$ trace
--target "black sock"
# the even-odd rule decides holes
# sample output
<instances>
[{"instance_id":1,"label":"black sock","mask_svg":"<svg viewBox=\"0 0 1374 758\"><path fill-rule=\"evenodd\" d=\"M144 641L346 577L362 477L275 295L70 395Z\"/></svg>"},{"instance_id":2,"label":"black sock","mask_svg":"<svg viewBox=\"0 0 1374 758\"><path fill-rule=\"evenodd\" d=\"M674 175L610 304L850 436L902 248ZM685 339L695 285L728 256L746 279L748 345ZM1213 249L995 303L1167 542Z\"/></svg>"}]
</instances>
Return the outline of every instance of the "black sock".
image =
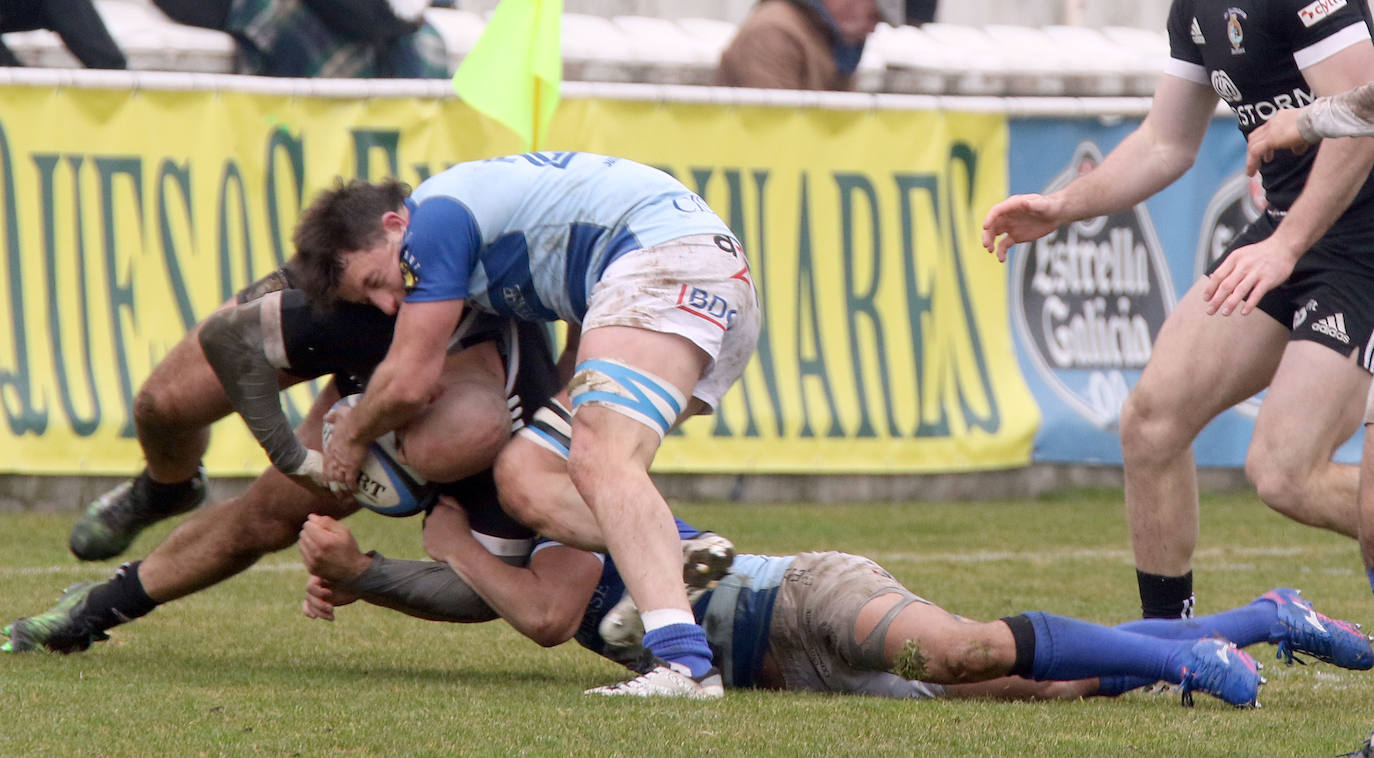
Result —
<instances>
[{"instance_id":1,"label":"black sock","mask_svg":"<svg viewBox=\"0 0 1374 758\"><path fill-rule=\"evenodd\" d=\"M138 576L140 561L123 564L109 581L93 589L87 597L85 603L85 619L95 630L102 631L146 615L160 605L146 593Z\"/></svg>"},{"instance_id":2,"label":"black sock","mask_svg":"<svg viewBox=\"0 0 1374 758\"><path fill-rule=\"evenodd\" d=\"M1143 618L1192 618L1195 599L1193 591L1193 575L1192 570L1181 576L1174 577L1151 574L1137 570L1137 578Z\"/></svg>"},{"instance_id":3,"label":"black sock","mask_svg":"<svg viewBox=\"0 0 1374 758\"><path fill-rule=\"evenodd\" d=\"M146 469L137 478L134 486L144 494L144 501L153 512L157 514L176 511L185 505L187 501L195 497L198 485L197 476L178 482L164 483L153 480Z\"/></svg>"},{"instance_id":4,"label":"black sock","mask_svg":"<svg viewBox=\"0 0 1374 758\"><path fill-rule=\"evenodd\" d=\"M1031 621L1025 614L1000 619L1010 628L1013 635L1016 652L1016 659L1008 675L1026 678L1031 678L1033 670L1036 645L1035 631Z\"/></svg>"}]
</instances>

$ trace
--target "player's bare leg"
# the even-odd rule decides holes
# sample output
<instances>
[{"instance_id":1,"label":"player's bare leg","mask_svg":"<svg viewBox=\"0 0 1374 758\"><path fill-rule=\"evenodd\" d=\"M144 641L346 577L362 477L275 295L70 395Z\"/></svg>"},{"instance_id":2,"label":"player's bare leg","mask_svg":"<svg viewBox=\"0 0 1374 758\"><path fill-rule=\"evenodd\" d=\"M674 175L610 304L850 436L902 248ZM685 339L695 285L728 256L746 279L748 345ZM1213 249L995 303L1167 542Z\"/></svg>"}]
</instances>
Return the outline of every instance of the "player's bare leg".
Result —
<instances>
[{"instance_id":1,"label":"player's bare leg","mask_svg":"<svg viewBox=\"0 0 1374 758\"><path fill-rule=\"evenodd\" d=\"M155 367L136 395L134 405L134 421L139 442L146 458L148 473L154 481L167 484L185 481L195 476L210 439L209 425L233 411L200 347L197 325Z\"/></svg>"},{"instance_id":2,"label":"player's bare leg","mask_svg":"<svg viewBox=\"0 0 1374 758\"><path fill-rule=\"evenodd\" d=\"M18 629L4 650L21 651L41 646L60 652L74 652L86 649L94 642L107 638L106 629L150 613L159 605L216 584L250 567L261 555L291 546L308 514L316 512L342 517L358 509L356 503L340 501L318 491L310 491L274 469L268 469L241 497L204 509L178 528L144 561L125 564L105 583L86 583L70 588L56 608L38 616L21 619L11 626ZM331 384L316 400L298 433L305 445L317 448L323 416L338 397Z\"/></svg>"},{"instance_id":3,"label":"player's bare leg","mask_svg":"<svg viewBox=\"0 0 1374 758\"><path fill-rule=\"evenodd\" d=\"M857 615L854 632L862 648L881 641L882 665L900 676L932 683L965 685L954 694L1011 697L1070 697L1095 692L1100 676L1135 681L1163 680L1180 685L1185 694L1197 689L1237 705L1255 705L1261 680L1255 661L1232 644L1221 639L1171 639L1115 629L1060 616L1033 611L993 622L977 622L953 616L939 607L894 592L874 596ZM1005 679L1008 675L1038 682L1061 682L1061 687L1018 685ZM905 596L908 603L890 617ZM975 682L988 682L982 687L967 687ZM873 634L885 635L870 641Z\"/></svg>"},{"instance_id":4,"label":"player's bare leg","mask_svg":"<svg viewBox=\"0 0 1374 758\"><path fill-rule=\"evenodd\" d=\"M1191 594L1191 560L1198 537L1198 499L1196 473L1191 446L1202 427L1219 413L1267 386L1289 337L1286 328L1262 312L1226 317L1208 316L1201 293L1206 281L1201 279L1182 299L1160 331L1150 360L1123 407L1121 426L1126 508L1146 615L1181 615ZM1166 603L1153 595L1156 582L1172 594ZM1201 360L1196 357L1223 354L1233 357L1226 361Z\"/></svg>"},{"instance_id":5,"label":"player's bare leg","mask_svg":"<svg viewBox=\"0 0 1374 758\"><path fill-rule=\"evenodd\" d=\"M594 398L602 389L615 395L617 378L587 367L589 361L615 361L657 395L674 392L684 402L707 366L706 354L682 337L628 327L606 326L582 332L577 369L570 391L575 404L582 400L574 413L571 453L568 463L571 479L596 518L610 554L615 561L645 624L644 647L670 664L624 685L596 690L605 694L621 694L641 683L647 694L675 694L693 697L717 697L722 693L703 631L694 621L682 581L680 539L670 510L647 473L663 434L678 418L658 416L658 428L615 409L626 405L605 404ZM672 680L673 687L660 688L650 679ZM639 366L654 366L652 374L639 370Z\"/></svg>"},{"instance_id":6,"label":"player's bare leg","mask_svg":"<svg viewBox=\"0 0 1374 758\"><path fill-rule=\"evenodd\" d=\"M567 460L528 438L523 432L513 437L500 452L495 465L494 474L503 507L511 516L540 534L572 547L595 552L604 552L606 548L597 520L569 477ZM558 398L566 409L569 404L565 391Z\"/></svg>"},{"instance_id":7,"label":"player's bare leg","mask_svg":"<svg viewBox=\"0 0 1374 758\"><path fill-rule=\"evenodd\" d=\"M1008 674L1016 661L1016 646L1010 626L1000 622L975 622L957 617L934 604L915 602L902 609L887 628L882 648L885 667L906 678L945 684L983 681ZM867 640L889 610L903 598L899 595L890 593L877 596L864 605L855 622L855 640Z\"/></svg>"},{"instance_id":8,"label":"player's bare leg","mask_svg":"<svg viewBox=\"0 0 1374 758\"><path fill-rule=\"evenodd\" d=\"M1351 356L1343 356L1315 342L1296 340L1289 343L1264 400L1247 455L1246 471L1262 500L1273 509L1301 523L1356 537L1359 531L1358 496L1358 467L1333 463L1335 450L1354 433L1362 417L1371 377Z\"/></svg>"},{"instance_id":9,"label":"player's bare leg","mask_svg":"<svg viewBox=\"0 0 1374 758\"><path fill-rule=\"evenodd\" d=\"M358 506L305 488L273 468L268 468L242 496L205 508L181 525L138 566L138 575L148 596L159 603L171 601L213 585L246 569L263 555L292 546L309 513L323 513L340 518L357 510ZM318 450L323 416L339 396L332 383L317 398L297 434L307 446Z\"/></svg>"},{"instance_id":10,"label":"player's bare leg","mask_svg":"<svg viewBox=\"0 0 1374 758\"><path fill-rule=\"evenodd\" d=\"M358 509L352 502L343 503L308 490L270 468L241 496L206 509L176 530L138 566L139 575L148 596L159 603L175 599L223 580L247 568L263 554L290 547L309 513L316 512L342 517ZM423 473L437 480L457 479L488 467L510 428L505 404L503 367L492 343L482 343L449 357L445 366L445 390L430 407L429 414L405 429L408 453L416 457ZM178 393L188 405L213 412L230 409L217 379L200 353L199 362L188 360L186 367L191 373L186 386L200 388L208 399L195 403L193 393ZM319 449L322 418L339 395L331 384L316 400L297 433L309 448ZM463 423L452 423L456 416L464 419Z\"/></svg>"},{"instance_id":11,"label":"player's bare leg","mask_svg":"<svg viewBox=\"0 0 1374 758\"><path fill-rule=\"evenodd\" d=\"M959 698L975 698L1009 700L1076 700L1096 695L1099 690L1099 680L1095 678L1066 682L1039 682L1018 677L1001 677L983 682L948 685L945 692L948 697Z\"/></svg>"},{"instance_id":12,"label":"player's bare leg","mask_svg":"<svg viewBox=\"0 0 1374 758\"><path fill-rule=\"evenodd\" d=\"M143 528L164 518L191 510L204 501L208 484L200 464L209 441L210 425L233 410L198 341L198 325L167 354L140 388L134 403L134 423L146 460L146 468L139 476L116 487L89 504L69 535L69 545L74 555L83 560L103 560L121 554ZM301 380L281 375L282 387Z\"/></svg>"},{"instance_id":13,"label":"player's bare leg","mask_svg":"<svg viewBox=\"0 0 1374 758\"><path fill-rule=\"evenodd\" d=\"M1359 474L1359 495L1358 510L1359 530L1358 539L1365 568L1372 590L1374 590L1374 437L1369 426L1369 417L1367 412L1361 463Z\"/></svg>"}]
</instances>

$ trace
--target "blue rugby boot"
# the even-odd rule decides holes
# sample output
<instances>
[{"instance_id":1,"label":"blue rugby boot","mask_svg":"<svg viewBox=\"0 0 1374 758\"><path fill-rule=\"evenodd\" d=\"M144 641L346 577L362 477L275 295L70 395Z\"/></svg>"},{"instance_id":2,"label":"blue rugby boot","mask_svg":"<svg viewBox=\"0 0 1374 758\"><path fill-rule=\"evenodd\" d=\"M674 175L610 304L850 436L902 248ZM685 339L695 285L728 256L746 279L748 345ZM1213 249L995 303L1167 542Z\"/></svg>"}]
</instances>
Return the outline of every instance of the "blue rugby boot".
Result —
<instances>
[{"instance_id":1,"label":"blue rugby boot","mask_svg":"<svg viewBox=\"0 0 1374 758\"><path fill-rule=\"evenodd\" d=\"M1302 653L1343 668L1355 670L1367 670L1374 666L1374 652L1369 638L1361 632L1358 625L1328 617L1316 611L1310 602L1300 596L1300 591L1289 588L1276 588L1260 596L1253 603L1272 602L1277 607L1278 619L1271 631L1270 642L1278 644L1277 657L1289 664L1306 662L1294 657L1294 653Z\"/></svg>"},{"instance_id":2,"label":"blue rugby boot","mask_svg":"<svg viewBox=\"0 0 1374 758\"><path fill-rule=\"evenodd\" d=\"M21 618L4 627L1 631L10 639L0 646L0 651L11 653L23 652L43 648L64 654L85 651L95 642L109 640L109 635L102 631L96 630L87 623L86 601L92 589L99 586L100 582L82 582L67 588L55 606L46 612L34 616Z\"/></svg>"},{"instance_id":3,"label":"blue rugby boot","mask_svg":"<svg viewBox=\"0 0 1374 758\"><path fill-rule=\"evenodd\" d=\"M1179 686L1183 705L1191 707L1193 703L1192 692L1201 690L1237 707L1260 707L1257 699L1259 687L1266 682L1258 673L1260 667L1253 658L1230 642L1217 638L1206 638L1195 643L1183 668L1182 680Z\"/></svg>"}]
</instances>

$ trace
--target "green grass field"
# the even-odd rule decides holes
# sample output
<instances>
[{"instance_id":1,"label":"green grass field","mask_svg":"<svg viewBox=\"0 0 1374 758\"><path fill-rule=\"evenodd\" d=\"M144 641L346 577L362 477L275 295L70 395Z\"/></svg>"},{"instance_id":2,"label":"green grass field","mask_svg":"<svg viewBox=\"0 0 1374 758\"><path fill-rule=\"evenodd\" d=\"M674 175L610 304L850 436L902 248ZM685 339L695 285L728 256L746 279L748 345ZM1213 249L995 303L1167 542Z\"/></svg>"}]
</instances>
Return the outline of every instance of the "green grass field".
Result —
<instances>
[{"instance_id":1,"label":"green grass field","mask_svg":"<svg viewBox=\"0 0 1374 758\"><path fill-rule=\"evenodd\" d=\"M1267 666L1260 711L1239 711L1203 695L1192 710L1180 708L1176 695L1135 694L1114 700L1051 703L917 702L766 692L736 692L717 703L631 702L583 697L581 689L621 678L620 670L571 644L545 651L498 623L464 627L424 622L361 604L342 609L335 625L305 619L297 609L305 575L293 550L269 557L244 575L113 631L113 639L81 655L27 654L0 658L0 754L78 756L757 755L983 755L1016 756L1193 755L1328 756L1354 749L1374 725L1374 674L1347 672L1322 664L1285 667L1274 662L1272 645L1250 649ZM1139 610L1119 492L1100 491L1022 502L930 505L768 506L680 504L681 516L731 536L742 551L788 553L810 549L840 549L872 556L915 591L965 616L988 619L1035 608L1109 623L1130 620ZM1296 585L1327 614L1368 622L1374 609L1353 542L1273 516L1250 495L1206 496L1196 572L1202 613L1246 602L1273 585ZM115 564L79 565L65 551L66 532L75 514L0 515L0 615L6 619L44 610L68 583L107 576ZM350 520L362 544L396 557L420 557L418 521L395 521L364 514ZM143 556L168 530L162 527L143 535L130 554Z\"/></svg>"}]
</instances>

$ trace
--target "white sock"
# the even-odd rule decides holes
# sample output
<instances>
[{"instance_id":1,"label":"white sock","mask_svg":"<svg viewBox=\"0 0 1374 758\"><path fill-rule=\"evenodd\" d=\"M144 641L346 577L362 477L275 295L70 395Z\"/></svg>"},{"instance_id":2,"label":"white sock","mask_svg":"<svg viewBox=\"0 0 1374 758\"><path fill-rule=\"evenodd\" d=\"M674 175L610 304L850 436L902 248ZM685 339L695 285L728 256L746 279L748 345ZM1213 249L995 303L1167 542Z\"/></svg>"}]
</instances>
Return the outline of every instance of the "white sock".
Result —
<instances>
[{"instance_id":1,"label":"white sock","mask_svg":"<svg viewBox=\"0 0 1374 758\"><path fill-rule=\"evenodd\" d=\"M641 611L640 615L646 633L661 628L674 624L697 624L692 612L673 608Z\"/></svg>"}]
</instances>

